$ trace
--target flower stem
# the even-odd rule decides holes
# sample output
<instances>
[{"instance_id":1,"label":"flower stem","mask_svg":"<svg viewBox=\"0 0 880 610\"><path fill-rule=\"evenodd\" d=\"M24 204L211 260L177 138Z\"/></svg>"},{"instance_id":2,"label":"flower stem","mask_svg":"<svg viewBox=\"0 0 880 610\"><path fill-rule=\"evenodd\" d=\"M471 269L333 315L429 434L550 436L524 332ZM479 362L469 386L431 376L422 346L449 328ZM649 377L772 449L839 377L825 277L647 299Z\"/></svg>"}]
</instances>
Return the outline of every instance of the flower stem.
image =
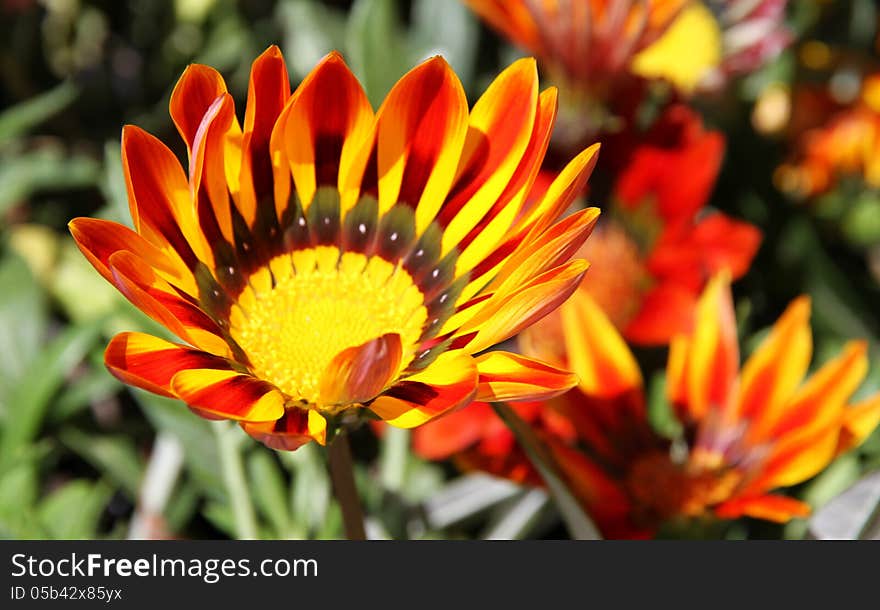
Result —
<instances>
[{"instance_id":1,"label":"flower stem","mask_svg":"<svg viewBox=\"0 0 880 610\"><path fill-rule=\"evenodd\" d=\"M235 429L226 422L216 422L214 426L220 458L223 477L232 508L236 530L237 539L258 539L258 533L255 515L245 477L240 447Z\"/></svg>"},{"instance_id":2,"label":"flower stem","mask_svg":"<svg viewBox=\"0 0 880 610\"><path fill-rule=\"evenodd\" d=\"M366 540L363 513L354 478L353 463L347 433L341 429L331 443L328 451L329 469L335 496L341 508L346 537L350 540Z\"/></svg>"}]
</instances>

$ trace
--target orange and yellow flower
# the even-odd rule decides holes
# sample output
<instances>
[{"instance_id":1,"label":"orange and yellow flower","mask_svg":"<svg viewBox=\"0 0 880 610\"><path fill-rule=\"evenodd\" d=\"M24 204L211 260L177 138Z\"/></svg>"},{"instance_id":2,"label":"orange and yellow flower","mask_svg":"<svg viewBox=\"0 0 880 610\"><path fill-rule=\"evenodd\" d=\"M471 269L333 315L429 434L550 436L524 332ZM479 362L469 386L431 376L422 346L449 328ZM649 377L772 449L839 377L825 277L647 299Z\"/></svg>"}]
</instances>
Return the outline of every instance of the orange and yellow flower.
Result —
<instances>
[{"instance_id":1,"label":"orange and yellow flower","mask_svg":"<svg viewBox=\"0 0 880 610\"><path fill-rule=\"evenodd\" d=\"M577 372L580 386L544 403L544 409L570 423L547 426L548 417L528 417L537 433L547 443L570 486L606 537L648 537L667 520L707 516L730 519L746 516L778 522L809 515L809 505L775 491L805 481L825 468L837 455L860 444L880 423L880 393L849 405L868 369L865 342L852 341L804 382L811 358L812 342L809 324L810 301L804 296L793 302L741 368L728 276L716 276L701 296L692 330L676 336L671 346L666 375L666 395L671 410L682 428L676 442L657 434L648 421L647 400L641 371L622 336L583 287L555 312L523 332L520 344L526 354ZM482 424L484 433L447 444L445 452L460 451L467 464L505 477L529 466L496 460L483 447L499 445L498 435L489 436L490 425ZM461 421L468 409L448 416ZM436 424L417 431L423 438ZM470 455L484 453L479 462Z\"/></svg>"},{"instance_id":2,"label":"orange and yellow flower","mask_svg":"<svg viewBox=\"0 0 880 610\"><path fill-rule=\"evenodd\" d=\"M752 225L706 208L724 155L724 138L720 132L705 129L698 115L684 105L672 105L630 149L629 158L617 177L613 195L613 208L581 252L594 263L585 287L628 340L637 344L664 345L676 333L688 328L698 296L712 275L725 268L730 269L735 280L746 273L761 242L761 232Z\"/></svg>"},{"instance_id":3,"label":"orange and yellow flower","mask_svg":"<svg viewBox=\"0 0 880 610\"><path fill-rule=\"evenodd\" d=\"M657 40L675 19L690 0L586 0L567 2L551 0L463 0L489 24L515 43L540 59L547 69L570 80L596 84L619 77L620 73L629 69L633 56Z\"/></svg>"},{"instance_id":4,"label":"orange and yellow flower","mask_svg":"<svg viewBox=\"0 0 880 610\"><path fill-rule=\"evenodd\" d=\"M328 55L292 94L283 57L273 46L253 63L243 126L236 119L233 101L220 74L205 65L189 66L173 91L169 111L189 151L188 177L171 151L155 137L132 125L123 129L122 156L134 230L101 219L77 218L70 225L78 246L97 270L133 303L187 344L135 332L117 334L105 350L108 370L128 384L181 400L201 416L239 421L245 431L271 447L292 450L312 439L324 444L336 426L369 413L399 427L415 427L475 399L502 400L552 396L576 384L572 374L502 350L474 356L513 335L554 309L574 291L587 267L585 260L568 260L588 236L599 212L591 208L556 222L584 184L597 158L595 145L574 158L538 203L526 199L544 156L556 113L556 90L539 91L535 61L521 59L503 72L470 110L459 80L442 58L433 58L414 68L397 83L376 113L338 53Z\"/></svg>"},{"instance_id":5,"label":"orange and yellow flower","mask_svg":"<svg viewBox=\"0 0 880 610\"><path fill-rule=\"evenodd\" d=\"M793 158L778 169L774 177L775 181L780 188L798 198L810 198L830 191L844 178L858 178L868 189L880 189L880 75L874 75L865 79L860 97L853 105L838 112L825 124L809 130L802 134Z\"/></svg>"},{"instance_id":6,"label":"orange and yellow flower","mask_svg":"<svg viewBox=\"0 0 880 610\"><path fill-rule=\"evenodd\" d=\"M801 297L793 301L754 353L741 365L728 274L722 273L714 278L700 297L692 330L676 336L671 343L666 375L666 397L683 430L679 447L654 433L648 422L642 376L635 359L606 316L585 291L581 289L557 314L526 332L523 347L526 354L551 356L550 362L573 369L580 377L579 387L556 400L554 406L571 419L584 445L579 449L554 440L557 459L588 510L597 511L615 527L628 522L637 530L651 531L663 520L712 514L725 520L745 516L781 522L810 513L808 504L773 491L803 482L824 469L837 455L860 444L880 422L880 393L851 406L847 404L868 371L865 341L853 341L805 380L812 354L809 298ZM612 484L626 501L617 504L628 513L606 516L600 492ZM565 348L563 358L554 358L554 339L547 329L559 328Z\"/></svg>"}]
</instances>

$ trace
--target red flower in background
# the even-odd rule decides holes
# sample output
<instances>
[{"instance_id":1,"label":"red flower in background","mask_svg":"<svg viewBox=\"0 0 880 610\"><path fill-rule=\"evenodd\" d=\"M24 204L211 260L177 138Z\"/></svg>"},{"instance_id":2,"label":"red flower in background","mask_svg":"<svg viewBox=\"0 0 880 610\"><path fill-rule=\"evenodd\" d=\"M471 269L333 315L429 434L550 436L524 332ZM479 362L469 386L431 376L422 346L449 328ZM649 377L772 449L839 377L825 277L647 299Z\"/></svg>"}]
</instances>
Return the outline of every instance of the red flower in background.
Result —
<instances>
[{"instance_id":1,"label":"red flower in background","mask_svg":"<svg viewBox=\"0 0 880 610\"><path fill-rule=\"evenodd\" d=\"M609 218L600 223L590 243L583 248L594 265L584 281L585 287L628 340L639 344L660 345L687 327L698 296L711 275L727 267L735 279L741 277L748 269L760 243L760 231L752 225L705 208L717 177L725 150L722 133L705 129L698 115L683 104L669 108L634 148L617 179L614 190L614 207Z\"/></svg>"}]
</instances>

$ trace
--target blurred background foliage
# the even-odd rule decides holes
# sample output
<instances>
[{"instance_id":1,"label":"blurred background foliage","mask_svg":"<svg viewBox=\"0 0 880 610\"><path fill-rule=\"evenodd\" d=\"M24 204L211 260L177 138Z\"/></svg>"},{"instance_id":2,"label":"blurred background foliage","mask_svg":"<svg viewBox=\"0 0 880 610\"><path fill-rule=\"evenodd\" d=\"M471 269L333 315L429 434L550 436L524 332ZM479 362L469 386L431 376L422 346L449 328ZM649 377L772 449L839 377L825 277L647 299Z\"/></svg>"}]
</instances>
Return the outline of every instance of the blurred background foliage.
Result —
<instances>
[{"instance_id":1,"label":"blurred background foliage","mask_svg":"<svg viewBox=\"0 0 880 610\"><path fill-rule=\"evenodd\" d=\"M293 453L269 452L233 427L196 418L179 403L120 386L103 368L102 354L108 338L122 329L164 333L96 274L72 243L65 224L74 216L91 215L130 224L119 155L121 125L135 122L186 156L166 110L171 89L188 62L202 62L219 68L243 109L251 60L272 43L281 45L296 84L328 50L340 49L376 106L400 75L425 56L442 53L460 76L471 100L516 52L455 0L238 0L0 0L0 419L0 536L14 538L231 537L334 538L342 536L341 516L330 489L323 450L312 443ZM766 237L751 272L734 287L747 352L792 298L805 291L814 298L813 326L819 363L851 337L868 338L874 363L880 354L880 192L843 183L813 206L786 195L774 180L774 171L791 149L791 106L781 124L765 119L773 91L791 93L803 84L831 88L845 97L848 80L877 69L877 9L871 0L823 2L792 1L788 18L798 40L776 60L722 95L699 100L706 122L728 136L726 159L711 205L760 226ZM563 537L567 535L545 492L476 474L460 475L450 466L414 458L406 431L389 430L378 439L366 428L354 437L359 479L372 537ZM880 464L880 437L876 437L795 492L821 506ZM726 530L728 537L804 537L808 524L796 521L784 527L743 521ZM809 61L810 41L834 50L824 62ZM880 367L875 365L861 395L880 389ZM704 535L683 528L668 535ZM592 202L601 206L601 190Z\"/></svg>"}]
</instances>

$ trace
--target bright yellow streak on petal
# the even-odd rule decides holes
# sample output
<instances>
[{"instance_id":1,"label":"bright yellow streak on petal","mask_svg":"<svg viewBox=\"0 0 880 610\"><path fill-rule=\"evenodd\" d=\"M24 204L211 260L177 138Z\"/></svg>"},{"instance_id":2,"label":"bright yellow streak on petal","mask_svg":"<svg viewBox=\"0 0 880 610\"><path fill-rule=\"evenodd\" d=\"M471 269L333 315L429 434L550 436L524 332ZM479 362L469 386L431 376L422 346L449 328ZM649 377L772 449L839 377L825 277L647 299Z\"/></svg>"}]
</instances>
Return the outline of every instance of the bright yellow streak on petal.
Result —
<instances>
[{"instance_id":1,"label":"bright yellow streak on petal","mask_svg":"<svg viewBox=\"0 0 880 610\"><path fill-rule=\"evenodd\" d=\"M633 72L646 78L667 79L684 92L688 93L692 92L709 71L719 65L722 59L722 41L720 28L712 13L700 2L693 2L673 23L664 35L653 44L635 56L632 65Z\"/></svg>"}]
</instances>

